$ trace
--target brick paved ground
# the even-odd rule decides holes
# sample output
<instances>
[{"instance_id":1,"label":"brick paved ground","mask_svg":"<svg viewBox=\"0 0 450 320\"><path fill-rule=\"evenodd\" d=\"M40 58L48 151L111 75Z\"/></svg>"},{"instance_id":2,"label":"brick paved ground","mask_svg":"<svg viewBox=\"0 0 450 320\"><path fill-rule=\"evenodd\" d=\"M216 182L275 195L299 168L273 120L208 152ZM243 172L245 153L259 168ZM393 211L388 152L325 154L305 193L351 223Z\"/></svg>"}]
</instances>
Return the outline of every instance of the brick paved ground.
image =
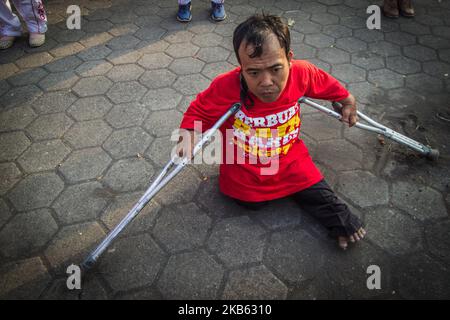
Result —
<instances>
[{"instance_id":1,"label":"brick paved ground","mask_svg":"<svg viewBox=\"0 0 450 320\"><path fill-rule=\"evenodd\" d=\"M381 31L366 29L366 9L373 1L356 0L284 1L226 0L228 19L219 25L208 21L208 1L194 1L194 21L184 25L175 21L176 1L114 0L106 1L79 1L83 14L81 31L68 30L65 25L66 7L74 1L47 1L50 25L45 46L31 50L23 37L9 50L0 52L0 298L114 299L145 298L220 299L243 298L290 299L333 298L450 298L449 142L450 124L437 115L450 118L450 1L415 1L417 16L413 19L382 20ZM365 222L370 233L366 242L342 254L320 226L288 200L279 200L257 214L237 207L218 192L217 166L190 166L153 200L101 259L96 272L83 279L83 291L67 291L65 270L70 263L78 263L126 213L168 159L171 129L176 128L190 100L218 74L236 66L230 35L239 22L260 9L295 20L291 35L296 58L308 59L344 82L358 99L361 110L397 130L440 149L442 156L436 164L416 156L413 152L389 141L381 145L374 134L347 127L305 106L303 112L303 138L331 185ZM366 267L376 263L382 271L381 291L366 289Z\"/></svg>"}]
</instances>

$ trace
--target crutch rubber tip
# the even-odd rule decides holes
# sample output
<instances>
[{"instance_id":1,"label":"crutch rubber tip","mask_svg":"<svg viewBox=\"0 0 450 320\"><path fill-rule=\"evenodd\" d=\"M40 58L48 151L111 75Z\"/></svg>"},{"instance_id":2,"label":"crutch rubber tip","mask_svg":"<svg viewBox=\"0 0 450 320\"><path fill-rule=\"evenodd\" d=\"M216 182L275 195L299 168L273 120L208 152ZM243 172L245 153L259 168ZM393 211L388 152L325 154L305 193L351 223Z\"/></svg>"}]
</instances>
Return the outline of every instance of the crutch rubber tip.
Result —
<instances>
[{"instance_id":1,"label":"crutch rubber tip","mask_svg":"<svg viewBox=\"0 0 450 320\"><path fill-rule=\"evenodd\" d=\"M427 158L431 160L436 161L439 157L439 151L436 149L431 149L429 153L427 154Z\"/></svg>"}]
</instances>

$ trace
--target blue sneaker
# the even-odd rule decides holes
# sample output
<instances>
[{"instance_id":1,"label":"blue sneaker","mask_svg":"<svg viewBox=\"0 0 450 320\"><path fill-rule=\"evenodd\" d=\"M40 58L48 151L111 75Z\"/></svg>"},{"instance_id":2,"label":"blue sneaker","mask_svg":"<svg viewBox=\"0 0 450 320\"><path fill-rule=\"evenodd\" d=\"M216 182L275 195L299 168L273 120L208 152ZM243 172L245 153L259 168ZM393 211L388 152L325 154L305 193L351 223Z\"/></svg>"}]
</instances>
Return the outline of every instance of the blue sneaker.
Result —
<instances>
[{"instance_id":1,"label":"blue sneaker","mask_svg":"<svg viewBox=\"0 0 450 320\"><path fill-rule=\"evenodd\" d=\"M191 21L192 17L191 10L191 2L190 2L185 5L179 5L179 8L177 16L177 20L181 22L187 22Z\"/></svg>"},{"instance_id":2,"label":"blue sneaker","mask_svg":"<svg viewBox=\"0 0 450 320\"><path fill-rule=\"evenodd\" d=\"M226 18L226 14L225 10L224 5L223 3L217 3L211 2L212 11L211 15L211 19L215 21L222 21Z\"/></svg>"}]
</instances>

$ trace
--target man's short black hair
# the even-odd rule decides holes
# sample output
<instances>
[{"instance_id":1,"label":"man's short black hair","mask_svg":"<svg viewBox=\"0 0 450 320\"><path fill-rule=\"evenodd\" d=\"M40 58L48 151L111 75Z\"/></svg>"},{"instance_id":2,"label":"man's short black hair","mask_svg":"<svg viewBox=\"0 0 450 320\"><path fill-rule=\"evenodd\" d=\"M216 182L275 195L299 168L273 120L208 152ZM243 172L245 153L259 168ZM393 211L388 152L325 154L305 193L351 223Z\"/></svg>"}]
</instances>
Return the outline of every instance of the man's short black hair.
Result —
<instances>
[{"instance_id":1,"label":"man's short black hair","mask_svg":"<svg viewBox=\"0 0 450 320\"><path fill-rule=\"evenodd\" d=\"M266 14L256 14L251 16L246 20L240 24L238 26L234 31L233 38L233 42L234 50L238 61L240 64L240 58L238 52L241 44L244 40L247 46L252 45L255 49L249 58L253 58L261 56L263 52L263 45L267 37L272 33L278 38L280 45L285 51L287 57L290 50L290 34L288 25L282 21L282 19L278 16Z\"/></svg>"}]
</instances>

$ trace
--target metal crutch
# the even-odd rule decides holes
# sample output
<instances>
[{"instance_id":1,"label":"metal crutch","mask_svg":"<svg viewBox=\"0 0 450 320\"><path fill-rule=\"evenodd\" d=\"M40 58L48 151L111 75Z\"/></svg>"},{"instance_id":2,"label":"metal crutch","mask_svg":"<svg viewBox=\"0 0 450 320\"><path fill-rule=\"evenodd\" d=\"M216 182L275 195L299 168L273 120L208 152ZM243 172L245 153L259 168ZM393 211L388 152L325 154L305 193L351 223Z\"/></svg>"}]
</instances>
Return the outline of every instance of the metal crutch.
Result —
<instances>
[{"instance_id":1,"label":"metal crutch","mask_svg":"<svg viewBox=\"0 0 450 320\"><path fill-rule=\"evenodd\" d=\"M177 165L175 159L171 158L158 176L144 194L129 212L121 221L105 238L87 257L82 264L82 268L85 270L92 268L100 256L125 227L134 219L148 202L169 182L187 165L190 159L184 157ZM217 129L233 114L237 112L241 107L241 103L234 103L229 109L213 126L213 127L204 134L199 142L194 147L191 157L192 158L201 150L204 144L208 142ZM169 174L169 171L176 163L175 167Z\"/></svg>"},{"instance_id":2,"label":"metal crutch","mask_svg":"<svg viewBox=\"0 0 450 320\"><path fill-rule=\"evenodd\" d=\"M366 115L359 111L357 111L357 115L371 125L368 125L358 122L354 125L357 127L362 129L380 134L390 139L399 143L407 146L417 151L428 158L432 160L437 160L439 156L439 152L437 149L433 149L429 146L426 146L387 127L375 121ZM312 101L305 97L301 97L299 100L299 103L303 102L321 111L339 120L342 118L342 115L326 107ZM342 107L338 102L333 102L333 107L340 109Z\"/></svg>"}]
</instances>

